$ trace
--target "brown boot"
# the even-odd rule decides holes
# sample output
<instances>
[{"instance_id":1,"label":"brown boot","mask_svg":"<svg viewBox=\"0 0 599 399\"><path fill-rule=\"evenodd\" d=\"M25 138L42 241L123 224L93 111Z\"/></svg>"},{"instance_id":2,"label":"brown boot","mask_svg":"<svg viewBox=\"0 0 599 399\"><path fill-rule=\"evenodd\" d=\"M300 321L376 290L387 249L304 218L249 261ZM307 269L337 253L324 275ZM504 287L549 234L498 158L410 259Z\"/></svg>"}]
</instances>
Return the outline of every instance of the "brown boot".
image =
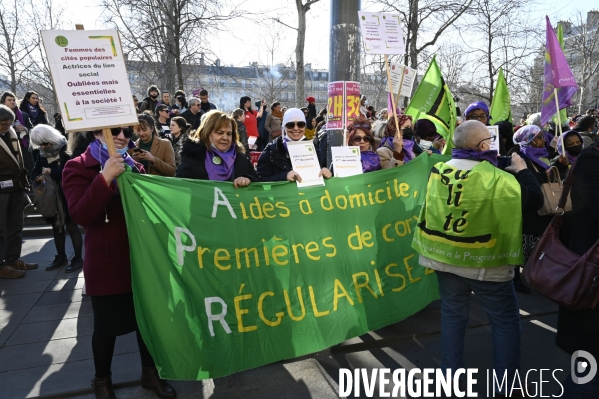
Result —
<instances>
[{"instance_id":1,"label":"brown boot","mask_svg":"<svg viewBox=\"0 0 599 399\"><path fill-rule=\"evenodd\" d=\"M12 279L22 277L24 276L26 272L24 271L16 270L10 266L6 266L0 269L0 278L7 278Z\"/></svg>"},{"instance_id":2,"label":"brown boot","mask_svg":"<svg viewBox=\"0 0 599 399\"><path fill-rule=\"evenodd\" d=\"M34 263L26 263L22 260L20 258L9 263L8 262L8 266L10 266L15 269L20 270L29 270L34 269L38 267L38 264Z\"/></svg>"},{"instance_id":3,"label":"brown boot","mask_svg":"<svg viewBox=\"0 0 599 399\"><path fill-rule=\"evenodd\" d=\"M94 389L96 399L117 399L113 390L111 378L111 373L107 377L101 378L96 378L92 381L92 385Z\"/></svg>"},{"instance_id":4,"label":"brown boot","mask_svg":"<svg viewBox=\"0 0 599 399\"><path fill-rule=\"evenodd\" d=\"M154 391L156 395L160 398L176 398L176 392L174 388L164 380L160 378L157 369L154 367L145 367L142 369L141 382L143 389L148 389Z\"/></svg>"}]
</instances>

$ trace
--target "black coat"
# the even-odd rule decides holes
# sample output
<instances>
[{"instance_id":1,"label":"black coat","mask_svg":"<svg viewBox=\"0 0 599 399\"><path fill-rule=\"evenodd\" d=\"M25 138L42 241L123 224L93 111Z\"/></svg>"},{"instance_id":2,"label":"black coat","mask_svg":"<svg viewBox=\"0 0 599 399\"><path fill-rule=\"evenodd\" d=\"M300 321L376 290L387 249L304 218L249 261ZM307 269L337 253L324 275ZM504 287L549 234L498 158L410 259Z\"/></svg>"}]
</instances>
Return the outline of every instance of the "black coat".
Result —
<instances>
[{"instance_id":1,"label":"black coat","mask_svg":"<svg viewBox=\"0 0 599 399\"><path fill-rule=\"evenodd\" d=\"M599 238L599 208L596 203L599 196L599 149L594 145L583 150L577 159L573 185L571 191L571 197L573 209L572 214L572 226L568 248L572 251L580 255L584 254ZM575 311L560 307L558 317L558 330L556 340L557 345L566 352L570 354L577 350L585 350L592 354L595 358L599 360L599 305L593 310Z\"/></svg>"},{"instance_id":2,"label":"black coat","mask_svg":"<svg viewBox=\"0 0 599 399\"><path fill-rule=\"evenodd\" d=\"M279 136L267 145L260 156L257 166L257 172L261 179L261 181L286 181L289 171L293 170L292 164L287 150L284 144L282 136Z\"/></svg>"},{"instance_id":3,"label":"black coat","mask_svg":"<svg viewBox=\"0 0 599 399\"><path fill-rule=\"evenodd\" d=\"M199 128L201 120L201 115L202 117L203 113L201 110L196 114L195 115L188 109L179 116L182 116L191 126L189 130L190 132Z\"/></svg>"},{"instance_id":4,"label":"black coat","mask_svg":"<svg viewBox=\"0 0 599 399\"><path fill-rule=\"evenodd\" d=\"M528 235L541 236L544 232L551 221L554 215L546 215L542 216L538 214L537 210L532 211L523 212L522 224L522 233ZM549 177L543 168L535 163L523 154L519 149L519 147L514 147L508 154L510 157L514 151L526 162L528 170L533 174L540 185L549 182Z\"/></svg>"},{"instance_id":5,"label":"black coat","mask_svg":"<svg viewBox=\"0 0 599 399\"><path fill-rule=\"evenodd\" d=\"M176 170L175 177L182 178L188 178L202 180L209 180L208 174L205 165L207 149L203 142L197 142L190 139L186 139L181 148L181 162ZM238 150L234 163L234 169L228 181L232 181L238 177L246 177L253 181L260 181L248 156Z\"/></svg>"},{"instance_id":6,"label":"black coat","mask_svg":"<svg viewBox=\"0 0 599 399\"><path fill-rule=\"evenodd\" d=\"M60 150L58 159L50 163L48 162L47 158L43 157L40 152L37 157L34 168L31 174L31 180L33 181L42 174L42 168L51 168L50 176L57 184L63 207L66 216L68 213L67 201L62 189L62 174L65 164L72 158L66 153L67 147L66 143ZM54 218L46 218L46 221L51 224L54 222Z\"/></svg>"}]
</instances>

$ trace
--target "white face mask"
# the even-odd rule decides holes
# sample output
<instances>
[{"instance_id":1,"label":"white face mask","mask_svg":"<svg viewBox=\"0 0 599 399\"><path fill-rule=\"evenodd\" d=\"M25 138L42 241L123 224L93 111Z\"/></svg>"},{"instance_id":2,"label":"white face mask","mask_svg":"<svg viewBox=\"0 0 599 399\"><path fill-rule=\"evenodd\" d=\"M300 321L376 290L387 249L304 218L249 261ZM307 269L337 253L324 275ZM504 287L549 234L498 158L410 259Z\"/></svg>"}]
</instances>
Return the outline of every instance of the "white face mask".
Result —
<instances>
[{"instance_id":1,"label":"white face mask","mask_svg":"<svg viewBox=\"0 0 599 399\"><path fill-rule=\"evenodd\" d=\"M427 150L431 148L434 142L421 139L419 143L419 145L423 150Z\"/></svg>"}]
</instances>

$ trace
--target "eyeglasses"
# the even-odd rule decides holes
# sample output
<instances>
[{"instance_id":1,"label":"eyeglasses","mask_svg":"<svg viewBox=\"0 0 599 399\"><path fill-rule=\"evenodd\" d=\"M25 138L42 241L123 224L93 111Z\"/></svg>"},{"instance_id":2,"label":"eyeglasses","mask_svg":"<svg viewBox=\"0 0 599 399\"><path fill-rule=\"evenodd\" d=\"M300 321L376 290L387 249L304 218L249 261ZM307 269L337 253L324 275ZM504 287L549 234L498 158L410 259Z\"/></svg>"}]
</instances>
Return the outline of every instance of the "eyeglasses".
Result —
<instances>
[{"instance_id":1,"label":"eyeglasses","mask_svg":"<svg viewBox=\"0 0 599 399\"><path fill-rule=\"evenodd\" d=\"M468 116L467 115L467 120L479 120L479 121L484 119L488 119L488 116L485 114L480 114L478 115L472 114Z\"/></svg>"},{"instance_id":2,"label":"eyeglasses","mask_svg":"<svg viewBox=\"0 0 599 399\"><path fill-rule=\"evenodd\" d=\"M495 142L497 137L496 135L493 135L480 141L476 146L477 147L482 143L487 140L490 140L491 142Z\"/></svg>"},{"instance_id":3,"label":"eyeglasses","mask_svg":"<svg viewBox=\"0 0 599 399\"><path fill-rule=\"evenodd\" d=\"M356 143L363 142L369 142L371 141L370 137L366 136L354 136L352 140Z\"/></svg>"},{"instance_id":4,"label":"eyeglasses","mask_svg":"<svg viewBox=\"0 0 599 399\"><path fill-rule=\"evenodd\" d=\"M351 127L356 128L369 128L372 126L369 124L352 124Z\"/></svg>"},{"instance_id":5,"label":"eyeglasses","mask_svg":"<svg viewBox=\"0 0 599 399\"><path fill-rule=\"evenodd\" d=\"M43 143L41 143L40 146L45 147L43 146L48 146L52 143L45 142Z\"/></svg>"},{"instance_id":6,"label":"eyeglasses","mask_svg":"<svg viewBox=\"0 0 599 399\"><path fill-rule=\"evenodd\" d=\"M132 134L132 133L131 129L127 128L111 128L111 133L113 137L114 137L118 136L121 132L122 131L125 138L131 138Z\"/></svg>"},{"instance_id":7,"label":"eyeglasses","mask_svg":"<svg viewBox=\"0 0 599 399\"><path fill-rule=\"evenodd\" d=\"M288 129L292 129L296 126L301 129L301 128L305 128L306 124L306 122L300 121L298 122L289 122L285 124L285 127Z\"/></svg>"}]
</instances>

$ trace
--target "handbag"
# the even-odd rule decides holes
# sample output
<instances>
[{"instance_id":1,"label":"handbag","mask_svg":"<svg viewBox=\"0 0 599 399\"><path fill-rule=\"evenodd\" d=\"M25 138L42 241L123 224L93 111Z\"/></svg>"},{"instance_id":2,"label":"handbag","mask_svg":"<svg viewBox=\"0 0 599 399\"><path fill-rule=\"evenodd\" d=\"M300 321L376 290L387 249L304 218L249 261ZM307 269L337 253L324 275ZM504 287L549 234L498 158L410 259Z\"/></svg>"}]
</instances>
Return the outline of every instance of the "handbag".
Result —
<instances>
[{"instance_id":1,"label":"handbag","mask_svg":"<svg viewBox=\"0 0 599 399\"><path fill-rule=\"evenodd\" d=\"M580 310L594 308L599 301L599 240L582 256L570 251L559 238L566 203L574 177L575 162L567 176L558 203L556 214L533 250L524 268L523 276L528 285L549 299L572 310Z\"/></svg>"},{"instance_id":2,"label":"handbag","mask_svg":"<svg viewBox=\"0 0 599 399\"><path fill-rule=\"evenodd\" d=\"M541 189L543 193L544 199L543 207L537 211L540 216L555 214L563 190L563 186L560 180L560 174L558 168L553 166L548 169L548 183L541 183ZM562 208L564 212L568 212L572 210L571 200L568 194L566 203ZM539 172L533 161L532 163L533 167L537 173ZM553 172L554 179L552 181L550 172Z\"/></svg>"}]
</instances>

